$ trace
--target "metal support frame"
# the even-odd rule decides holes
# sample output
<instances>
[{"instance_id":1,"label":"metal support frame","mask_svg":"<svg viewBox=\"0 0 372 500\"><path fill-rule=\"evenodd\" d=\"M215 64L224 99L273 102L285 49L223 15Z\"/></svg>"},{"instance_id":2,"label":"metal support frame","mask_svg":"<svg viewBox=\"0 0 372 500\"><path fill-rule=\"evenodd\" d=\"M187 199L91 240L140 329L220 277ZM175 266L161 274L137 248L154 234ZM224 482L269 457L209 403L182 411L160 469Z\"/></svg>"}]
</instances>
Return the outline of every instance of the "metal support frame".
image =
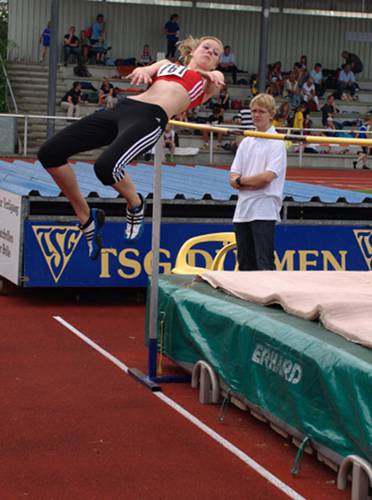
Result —
<instances>
[{"instance_id":1,"label":"metal support frame","mask_svg":"<svg viewBox=\"0 0 372 500\"><path fill-rule=\"evenodd\" d=\"M220 394L219 380L213 368L206 361L200 360L193 366L191 384L192 388L199 388L199 402L202 404L218 403Z\"/></svg>"},{"instance_id":2,"label":"metal support frame","mask_svg":"<svg viewBox=\"0 0 372 500\"><path fill-rule=\"evenodd\" d=\"M155 146L153 184L153 202L152 225L152 269L150 295L150 299L148 353L148 374L146 375L134 368L129 368L129 374L138 380L144 385L153 391L161 391L160 383L182 383L190 381L190 376L157 376L158 325L158 294L159 272L160 238L162 205L161 204L161 169L164 153L161 136Z\"/></svg>"},{"instance_id":3,"label":"metal support frame","mask_svg":"<svg viewBox=\"0 0 372 500\"><path fill-rule=\"evenodd\" d=\"M371 464L362 458L356 455L350 455L345 457L341 464L337 478L337 488L343 491L346 487L349 473L351 468L352 474L352 491L351 500L366 500L371 497L372 481L372 468Z\"/></svg>"}]
</instances>

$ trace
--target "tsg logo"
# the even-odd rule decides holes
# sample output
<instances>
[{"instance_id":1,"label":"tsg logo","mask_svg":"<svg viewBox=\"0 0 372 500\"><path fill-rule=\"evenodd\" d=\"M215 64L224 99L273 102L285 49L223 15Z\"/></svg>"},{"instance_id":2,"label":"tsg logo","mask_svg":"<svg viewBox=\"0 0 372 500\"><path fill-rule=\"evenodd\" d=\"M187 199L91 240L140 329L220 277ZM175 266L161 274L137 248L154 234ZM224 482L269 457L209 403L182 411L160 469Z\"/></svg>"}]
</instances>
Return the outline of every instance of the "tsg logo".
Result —
<instances>
[{"instance_id":1,"label":"tsg logo","mask_svg":"<svg viewBox=\"0 0 372 500\"><path fill-rule=\"evenodd\" d=\"M372 230L368 229L364 229L360 230L355 229L353 231L366 263L369 270L372 270Z\"/></svg>"},{"instance_id":2,"label":"tsg logo","mask_svg":"<svg viewBox=\"0 0 372 500\"><path fill-rule=\"evenodd\" d=\"M75 226L33 226L32 228L47 264L55 282L57 283L68 263L80 239L82 234L79 228Z\"/></svg>"}]
</instances>

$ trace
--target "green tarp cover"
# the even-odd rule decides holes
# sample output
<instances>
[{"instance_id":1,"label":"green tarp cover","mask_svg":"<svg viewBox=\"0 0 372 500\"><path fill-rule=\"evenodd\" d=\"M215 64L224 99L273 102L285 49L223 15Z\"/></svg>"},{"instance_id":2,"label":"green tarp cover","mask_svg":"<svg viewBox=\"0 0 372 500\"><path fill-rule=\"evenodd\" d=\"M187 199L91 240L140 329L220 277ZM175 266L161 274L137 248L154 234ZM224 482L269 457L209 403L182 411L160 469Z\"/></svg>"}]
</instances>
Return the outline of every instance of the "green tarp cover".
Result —
<instances>
[{"instance_id":1,"label":"green tarp cover","mask_svg":"<svg viewBox=\"0 0 372 500\"><path fill-rule=\"evenodd\" d=\"M192 276L173 276L159 278L159 346L171 358L181 363L195 363L199 360L206 360L234 392L293 427L319 444L342 456L357 454L372 463L372 351L328 331L318 323L291 316L278 307L265 307L233 298L203 282L194 281Z\"/></svg>"}]
</instances>

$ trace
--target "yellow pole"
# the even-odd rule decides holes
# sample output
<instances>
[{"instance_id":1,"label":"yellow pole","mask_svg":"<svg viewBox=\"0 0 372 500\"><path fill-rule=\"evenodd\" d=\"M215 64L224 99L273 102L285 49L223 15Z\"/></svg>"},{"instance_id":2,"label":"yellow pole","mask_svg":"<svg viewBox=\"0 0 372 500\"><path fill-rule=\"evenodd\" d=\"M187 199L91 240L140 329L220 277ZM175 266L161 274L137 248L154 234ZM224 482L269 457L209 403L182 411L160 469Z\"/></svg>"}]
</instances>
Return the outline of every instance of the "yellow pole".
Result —
<instances>
[{"instance_id":1,"label":"yellow pole","mask_svg":"<svg viewBox=\"0 0 372 500\"><path fill-rule=\"evenodd\" d=\"M217 127L204 124L199 124L188 122L183 122L174 120L170 120L170 124L180 127L209 131L219 132L223 133L250 137L254 137L267 139L280 140L295 142L302 142L320 144L344 144L349 145L372 146L372 139L347 138L343 137L313 136L303 136L294 134L272 133L254 131L250 131L235 130L223 127Z\"/></svg>"}]
</instances>

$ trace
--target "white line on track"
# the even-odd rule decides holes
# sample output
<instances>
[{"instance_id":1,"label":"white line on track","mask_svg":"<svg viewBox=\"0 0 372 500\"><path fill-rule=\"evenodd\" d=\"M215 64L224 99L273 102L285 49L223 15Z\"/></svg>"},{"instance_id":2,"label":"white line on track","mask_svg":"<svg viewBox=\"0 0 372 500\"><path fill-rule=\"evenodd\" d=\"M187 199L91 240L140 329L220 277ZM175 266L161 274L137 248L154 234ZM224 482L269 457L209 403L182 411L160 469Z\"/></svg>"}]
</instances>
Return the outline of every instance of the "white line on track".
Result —
<instances>
[{"instance_id":1,"label":"white line on track","mask_svg":"<svg viewBox=\"0 0 372 500\"><path fill-rule=\"evenodd\" d=\"M305 498L268 471L245 453L212 429L162 392L153 392L152 394L157 397L181 415L238 458L269 482L284 493L290 498L297 500L305 500ZM53 316L54 319L106 358L127 374L128 374L128 366L120 361L69 323L59 316Z\"/></svg>"}]
</instances>

